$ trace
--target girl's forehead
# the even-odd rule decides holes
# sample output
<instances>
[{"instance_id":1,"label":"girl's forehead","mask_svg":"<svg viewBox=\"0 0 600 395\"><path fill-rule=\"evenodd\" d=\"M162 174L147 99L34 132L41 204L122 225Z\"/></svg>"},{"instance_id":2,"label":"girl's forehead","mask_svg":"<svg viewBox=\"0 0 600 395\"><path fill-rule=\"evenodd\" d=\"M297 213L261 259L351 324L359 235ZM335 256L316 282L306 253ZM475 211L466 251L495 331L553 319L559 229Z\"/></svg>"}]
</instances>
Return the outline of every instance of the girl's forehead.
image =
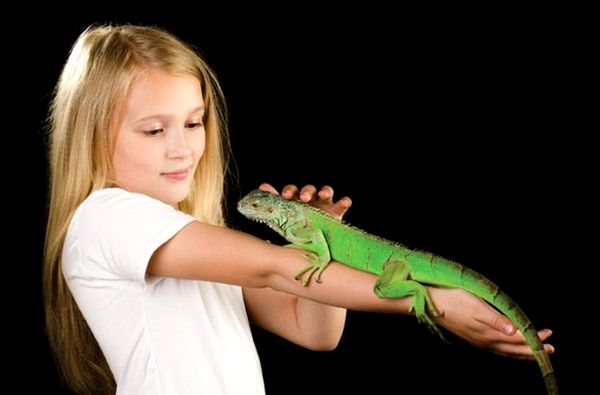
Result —
<instances>
[{"instance_id":1,"label":"girl's forehead","mask_svg":"<svg viewBox=\"0 0 600 395\"><path fill-rule=\"evenodd\" d=\"M149 112L164 112L176 114L182 112L188 112L199 107L204 107L204 101L200 82L195 76L189 75L173 74L158 70L150 70L145 72L136 79L129 90L125 103L126 110L129 116L144 116Z\"/></svg>"}]
</instances>

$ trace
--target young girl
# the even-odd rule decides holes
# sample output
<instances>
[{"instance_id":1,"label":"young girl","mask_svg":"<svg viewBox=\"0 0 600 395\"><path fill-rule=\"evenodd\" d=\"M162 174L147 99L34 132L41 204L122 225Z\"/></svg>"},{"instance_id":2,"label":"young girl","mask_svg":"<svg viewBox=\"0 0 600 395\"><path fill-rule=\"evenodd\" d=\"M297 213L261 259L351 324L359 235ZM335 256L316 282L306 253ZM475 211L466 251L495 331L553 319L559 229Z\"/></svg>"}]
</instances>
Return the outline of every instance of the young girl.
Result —
<instances>
[{"instance_id":1,"label":"young girl","mask_svg":"<svg viewBox=\"0 0 600 395\"><path fill-rule=\"evenodd\" d=\"M379 300L372 291L376 277L333 262L323 274L322 283L303 287L293 277L306 263L300 250L277 246L224 226L222 206L227 144L222 93L213 73L199 56L171 34L156 28L125 25L88 28L76 41L58 82L51 110L51 140L50 155L51 187L45 258L44 281L47 333L62 376L71 389L82 394L115 393L172 394L264 394L261 370L248 321L309 349L330 350L336 347L344 326L346 309L408 314L411 298ZM428 288L435 305L445 314L435 322L475 345L508 356L532 359L532 354L524 339L505 318L475 296L461 290ZM301 199L341 218L350 205L348 197L333 203L333 189L289 186L282 190L283 197ZM545 340L551 333L544 329L539 335ZM277 193L272 186L263 183L262 188Z\"/></svg>"}]
</instances>

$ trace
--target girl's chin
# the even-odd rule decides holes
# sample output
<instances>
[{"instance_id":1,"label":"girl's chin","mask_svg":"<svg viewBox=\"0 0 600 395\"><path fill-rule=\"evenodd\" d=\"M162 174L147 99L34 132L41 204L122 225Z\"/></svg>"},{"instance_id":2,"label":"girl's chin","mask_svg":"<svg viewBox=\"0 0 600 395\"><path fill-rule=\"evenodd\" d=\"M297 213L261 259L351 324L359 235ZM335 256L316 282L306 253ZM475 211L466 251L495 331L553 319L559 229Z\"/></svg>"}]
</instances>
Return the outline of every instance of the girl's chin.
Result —
<instances>
[{"instance_id":1,"label":"girl's chin","mask_svg":"<svg viewBox=\"0 0 600 395\"><path fill-rule=\"evenodd\" d=\"M189 189L187 188L184 190L175 192L168 194L164 194L163 192L159 198L159 200L176 208L178 208L180 202L181 203L188 195Z\"/></svg>"}]
</instances>

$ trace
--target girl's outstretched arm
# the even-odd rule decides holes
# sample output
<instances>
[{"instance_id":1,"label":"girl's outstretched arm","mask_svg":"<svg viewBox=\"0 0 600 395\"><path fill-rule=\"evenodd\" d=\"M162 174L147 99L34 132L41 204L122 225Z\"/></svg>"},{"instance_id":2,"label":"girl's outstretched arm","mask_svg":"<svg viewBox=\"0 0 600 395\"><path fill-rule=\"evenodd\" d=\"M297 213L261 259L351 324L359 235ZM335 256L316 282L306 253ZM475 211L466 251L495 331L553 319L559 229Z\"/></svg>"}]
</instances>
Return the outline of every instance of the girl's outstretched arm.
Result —
<instances>
[{"instance_id":1,"label":"girl's outstretched arm","mask_svg":"<svg viewBox=\"0 0 600 395\"><path fill-rule=\"evenodd\" d=\"M189 224L154 253L148 267L148 275L193 279L233 284L248 288L268 288L324 304L363 311L407 314L412 298L380 299L372 292L377 277L334 262L322 273L322 284L311 283L307 288L294 279L295 273L307 265L302 251L271 244L245 233L196 221ZM491 308L483 301L462 290L430 288L434 304L445 314L436 321L442 326L474 345L501 354L522 358L533 358L521 334L515 332L507 318ZM543 340L549 336L549 331L541 330L540 334ZM547 344L545 349L552 351L551 345ZM509 330L503 331L508 324Z\"/></svg>"}]
</instances>

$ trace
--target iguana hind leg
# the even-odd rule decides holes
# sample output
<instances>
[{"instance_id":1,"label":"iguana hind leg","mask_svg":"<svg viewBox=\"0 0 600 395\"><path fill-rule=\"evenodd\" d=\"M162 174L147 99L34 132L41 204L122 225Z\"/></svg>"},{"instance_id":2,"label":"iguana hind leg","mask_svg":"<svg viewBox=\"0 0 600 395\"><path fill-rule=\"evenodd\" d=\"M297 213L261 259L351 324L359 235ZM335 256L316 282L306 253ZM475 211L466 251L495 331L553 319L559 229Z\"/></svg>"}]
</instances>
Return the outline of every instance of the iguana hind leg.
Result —
<instances>
[{"instance_id":1,"label":"iguana hind leg","mask_svg":"<svg viewBox=\"0 0 600 395\"><path fill-rule=\"evenodd\" d=\"M374 291L377 296L381 298L396 298L412 296L413 300L409 312L414 311L417 318L418 322L425 324L431 331L439 336L446 342L446 339L430 316L437 317L441 315L435 307L426 289L423 285L416 281L409 279L410 273L406 264L402 261L398 260L388 261L385 265L384 270L376 282L374 287Z\"/></svg>"}]
</instances>

